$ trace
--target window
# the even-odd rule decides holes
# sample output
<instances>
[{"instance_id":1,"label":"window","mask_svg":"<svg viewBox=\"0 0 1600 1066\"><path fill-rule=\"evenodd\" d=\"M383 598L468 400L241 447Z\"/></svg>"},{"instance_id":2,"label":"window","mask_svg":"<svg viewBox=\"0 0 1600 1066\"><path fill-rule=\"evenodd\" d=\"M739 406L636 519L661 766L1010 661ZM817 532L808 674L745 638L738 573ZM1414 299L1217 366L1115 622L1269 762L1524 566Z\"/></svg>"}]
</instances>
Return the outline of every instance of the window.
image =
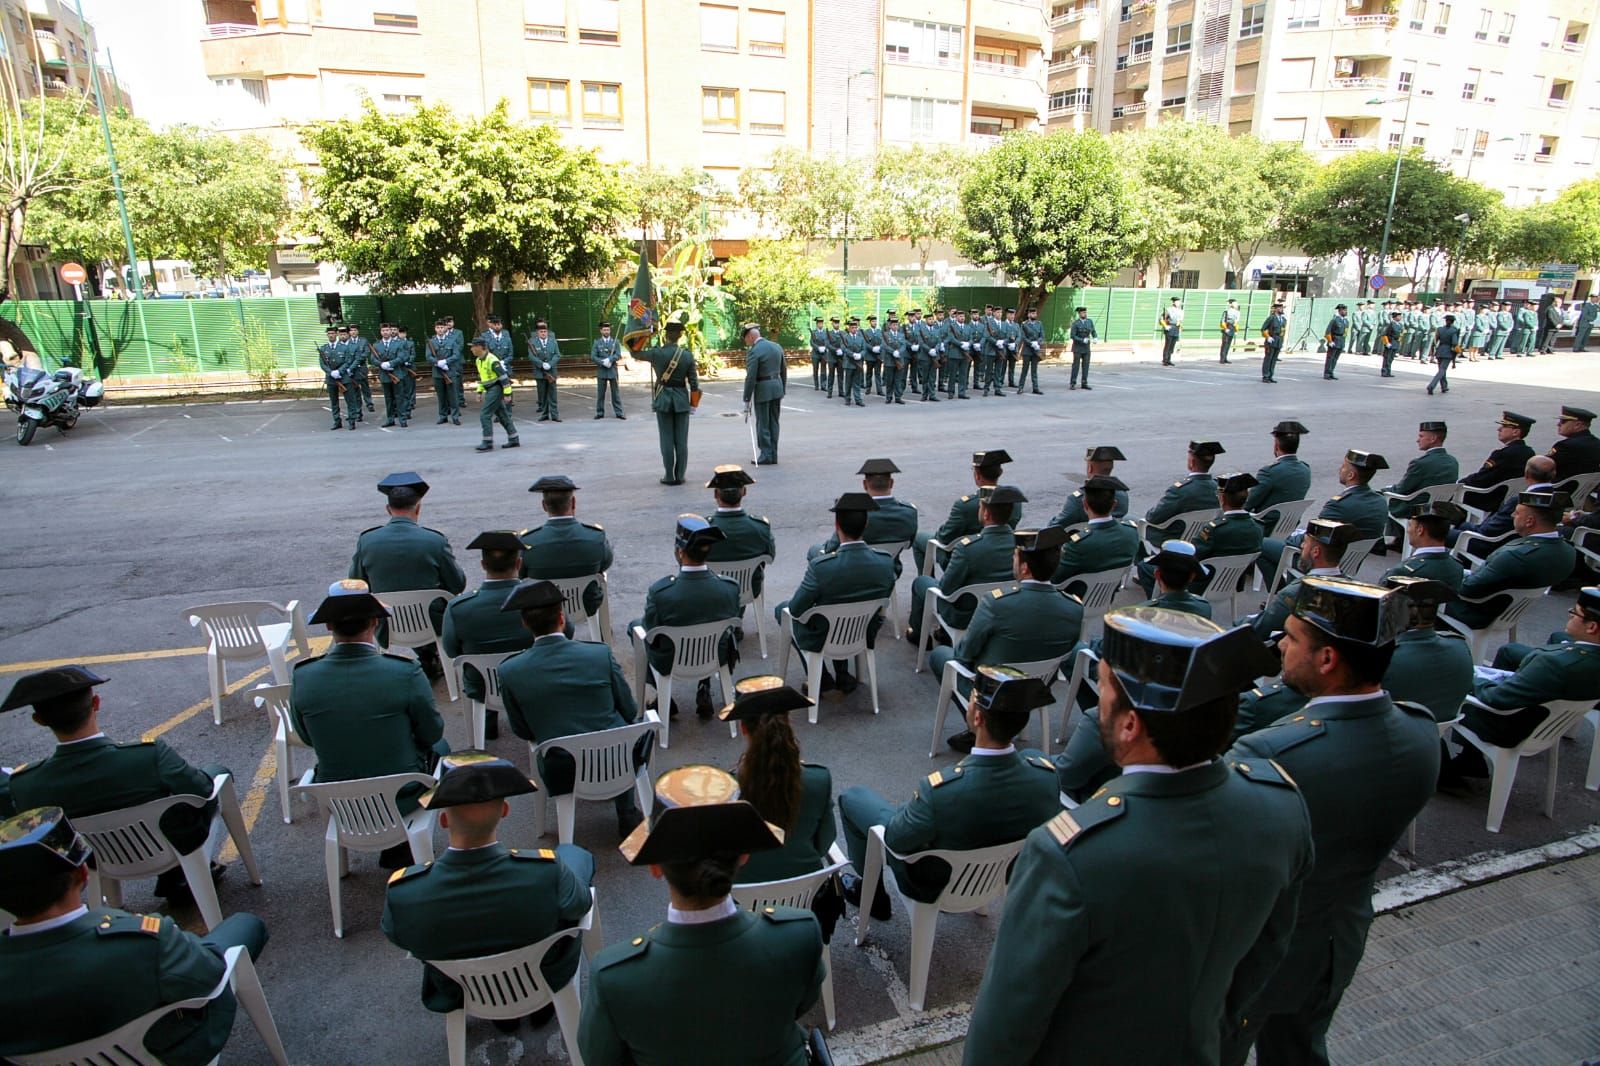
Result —
<instances>
[{"instance_id":1,"label":"window","mask_svg":"<svg viewBox=\"0 0 1600 1066\"><path fill-rule=\"evenodd\" d=\"M1168 288L1185 289L1198 288L1200 279L1199 270L1172 270L1169 276Z\"/></svg>"},{"instance_id":2,"label":"window","mask_svg":"<svg viewBox=\"0 0 1600 1066\"><path fill-rule=\"evenodd\" d=\"M1477 130L1474 136L1472 154L1474 159L1483 158L1486 153L1489 137L1488 131L1482 130Z\"/></svg>"},{"instance_id":3,"label":"window","mask_svg":"<svg viewBox=\"0 0 1600 1066\"><path fill-rule=\"evenodd\" d=\"M587 82L582 83L583 95L583 121L586 126L597 127L618 127L622 124L621 85L617 83Z\"/></svg>"},{"instance_id":4,"label":"window","mask_svg":"<svg viewBox=\"0 0 1600 1066\"><path fill-rule=\"evenodd\" d=\"M1168 27L1165 51L1165 55L1175 55L1190 52L1192 45L1192 21Z\"/></svg>"},{"instance_id":5,"label":"window","mask_svg":"<svg viewBox=\"0 0 1600 1066\"><path fill-rule=\"evenodd\" d=\"M1441 66L1437 63L1427 63L1423 71L1423 75L1418 84L1418 95L1425 97L1431 97L1435 95L1436 88L1441 78Z\"/></svg>"},{"instance_id":6,"label":"window","mask_svg":"<svg viewBox=\"0 0 1600 1066\"><path fill-rule=\"evenodd\" d=\"M423 104L421 94L399 93L391 93L387 92L379 95L375 102L380 110L391 113L395 113L408 111Z\"/></svg>"},{"instance_id":7,"label":"window","mask_svg":"<svg viewBox=\"0 0 1600 1066\"><path fill-rule=\"evenodd\" d=\"M579 0L579 40L584 43L619 44L619 0Z\"/></svg>"},{"instance_id":8,"label":"window","mask_svg":"<svg viewBox=\"0 0 1600 1066\"><path fill-rule=\"evenodd\" d=\"M1411 137L1411 146L1421 149L1425 149L1429 128L1428 124L1424 123L1416 123L1415 130Z\"/></svg>"},{"instance_id":9,"label":"window","mask_svg":"<svg viewBox=\"0 0 1600 1066\"><path fill-rule=\"evenodd\" d=\"M1175 96L1164 98L1161 103L1162 108L1180 107L1186 104L1187 98L1187 94L1183 94Z\"/></svg>"},{"instance_id":10,"label":"window","mask_svg":"<svg viewBox=\"0 0 1600 1066\"><path fill-rule=\"evenodd\" d=\"M1131 43L1131 62L1149 61L1153 48L1153 33L1146 33L1133 36Z\"/></svg>"},{"instance_id":11,"label":"window","mask_svg":"<svg viewBox=\"0 0 1600 1066\"><path fill-rule=\"evenodd\" d=\"M1317 27L1320 23L1322 0L1289 0L1287 28L1291 30L1298 29L1308 29Z\"/></svg>"},{"instance_id":12,"label":"window","mask_svg":"<svg viewBox=\"0 0 1600 1066\"><path fill-rule=\"evenodd\" d=\"M1277 141L1303 142L1305 136L1307 119L1303 117L1296 118L1274 118L1271 133L1271 139Z\"/></svg>"},{"instance_id":13,"label":"window","mask_svg":"<svg viewBox=\"0 0 1600 1066\"><path fill-rule=\"evenodd\" d=\"M1130 22L1132 17L1132 2L1123 2L1120 7L1119 23L1125 23Z\"/></svg>"},{"instance_id":14,"label":"window","mask_svg":"<svg viewBox=\"0 0 1600 1066\"><path fill-rule=\"evenodd\" d=\"M1479 98L1483 103L1493 103L1497 101L1500 81L1503 76L1502 72L1496 71L1491 71L1486 73L1480 85Z\"/></svg>"},{"instance_id":15,"label":"window","mask_svg":"<svg viewBox=\"0 0 1600 1066\"><path fill-rule=\"evenodd\" d=\"M1398 131L1390 131L1387 136L1387 148L1390 150L1399 150L1402 146L1402 134Z\"/></svg>"},{"instance_id":16,"label":"window","mask_svg":"<svg viewBox=\"0 0 1600 1066\"><path fill-rule=\"evenodd\" d=\"M1450 154L1455 157L1460 157L1465 155L1469 138L1471 134L1471 130L1467 128L1455 128L1454 137Z\"/></svg>"},{"instance_id":17,"label":"window","mask_svg":"<svg viewBox=\"0 0 1600 1066\"><path fill-rule=\"evenodd\" d=\"M1425 26L1428 0L1413 0L1412 11L1408 24L1409 29L1415 31L1423 30Z\"/></svg>"},{"instance_id":18,"label":"window","mask_svg":"<svg viewBox=\"0 0 1600 1066\"><path fill-rule=\"evenodd\" d=\"M1508 44L1510 41L1515 22L1515 13L1507 12L1502 14L1502 23L1497 38L1498 44Z\"/></svg>"},{"instance_id":19,"label":"window","mask_svg":"<svg viewBox=\"0 0 1600 1066\"><path fill-rule=\"evenodd\" d=\"M1009 49L987 45L979 45L975 44L973 54L975 63L986 64L991 66L1018 67L1022 64L1018 49Z\"/></svg>"},{"instance_id":20,"label":"window","mask_svg":"<svg viewBox=\"0 0 1600 1066\"><path fill-rule=\"evenodd\" d=\"M1240 40L1261 36L1264 31L1266 15L1266 3L1255 3L1244 6L1241 16L1239 36Z\"/></svg>"},{"instance_id":21,"label":"window","mask_svg":"<svg viewBox=\"0 0 1600 1066\"><path fill-rule=\"evenodd\" d=\"M750 132L764 134L780 134L784 132L786 123L786 100L785 93L780 91L750 90L748 94Z\"/></svg>"},{"instance_id":22,"label":"window","mask_svg":"<svg viewBox=\"0 0 1600 1066\"><path fill-rule=\"evenodd\" d=\"M738 8L702 4L700 8L700 34L702 50L729 52L738 52Z\"/></svg>"},{"instance_id":23,"label":"window","mask_svg":"<svg viewBox=\"0 0 1600 1066\"><path fill-rule=\"evenodd\" d=\"M885 21L885 59L890 62L940 66L960 66L962 52L962 28L958 26L893 18Z\"/></svg>"},{"instance_id":24,"label":"window","mask_svg":"<svg viewBox=\"0 0 1600 1066\"><path fill-rule=\"evenodd\" d=\"M526 39L566 40L567 34L566 0L524 0L524 31Z\"/></svg>"},{"instance_id":25,"label":"window","mask_svg":"<svg viewBox=\"0 0 1600 1066\"><path fill-rule=\"evenodd\" d=\"M1053 113L1066 113L1087 112L1091 111L1092 89L1084 87L1057 91L1050 94L1049 101L1049 111Z\"/></svg>"},{"instance_id":26,"label":"window","mask_svg":"<svg viewBox=\"0 0 1600 1066\"><path fill-rule=\"evenodd\" d=\"M893 136L905 141L929 139L952 141L960 140L961 103L951 100L889 95L884 96L884 125L886 130L893 131Z\"/></svg>"},{"instance_id":27,"label":"window","mask_svg":"<svg viewBox=\"0 0 1600 1066\"><path fill-rule=\"evenodd\" d=\"M1577 166L1593 166L1600 155L1600 137L1587 136L1578 138L1577 150L1570 160L1571 164Z\"/></svg>"},{"instance_id":28,"label":"window","mask_svg":"<svg viewBox=\"0 0 1600 1066\"><path fill-rule=\"evenodd\" d=\"M565 122L570 118L569 82L565 80L537 79L529 79L528 86L530 117L547 121Z\"/></svg>"},{"instance_id":29,"label":"window","mask_svg":"<svg viewBox=\"0 0 1600 1066\"><path fill-rule=\"evenodd\" d=\"M1481 70L1477 68L1468 68L1466 77L1461 92L1461 99L1467 101L1474 100L1477 95L1482 74Z\"/></svg>"},{"instance_id":30,"label":"window","mask_svg":"<svg viewBox=\"0 0 1600 1066\"><path fill-rule=\"evenodd\" d=\"M1259 63L1253 63L1236 65L1235 71L1234 94L1239 95L1249 95L1256 91L1259 73Z\"/></svg>"},{"instance_id":31,"label":"window","mask_svg":"<svg viewBox=\"0 0 1600 1066\"><path fill-rule=\"evenodd\" d=\"M375 11L372 16L374 26L379 28L400 29L409 29L414 30L418 28L418 16L414 13L382 12ZM393 0L387 0L392 4Z\"/></svg>"},{"instance_id":32,"label":"window","mask_svg":"<svg viewBox=\"0 0 1600 1066\"><path fill-rule=\"evenodd\" d=\"M1494 13L1491 9L1485 8L1480 10L1480 21L1477 29L1474 34L1475 41L1484 41L1488 40Z\"/></svg>"},{"instance_id":33,"label":"window","mask_svg":"<svg viewBox=\"0 0 1600 1066\"><path fill-rule=\"evenodd\" d=\"M1535 155L1535 161L1549 162L1555 153L1558 142L1558 138L1551 136L1541 136L1539 146Z\"/></svg>"},{"instance_id":34,"label":"window","mask_svg":"<svg viewBox=\"0 0 1600 1066\"><path fill-rule=\"evenodd\" d=\"M1285 91L1302 91L1311 89L1314 70L1314 60L1310 58L1283 60L1278 66L1281 77L1280 88Z\"/></svg>"},{"instance_id":35,"label":"window","mask_svg":"<svg viewBox=\"0 0 1600 1066\"><path fill-rule=\"evenodd\" d=\"M746 21L747 47L750 54L782 57L785 53L786 37L784 12L778 11L749 10Z\"/></svg>"},{"instance_id":36,"label":"window","mask_svg":"<svg viewBox=\"0 0 1600 1066\"><path fill-rule=\"evenodd\" d=\"M256 106L267 106L267 92L266 83L263 79L226 77L212 79L214 85L229 95L240 94L244 99L234 96L234 100L239 103L253 102Z\"/></svg>"},{"instance_id":37,"label":"window","mask_svg":"<svg viewBox=\"0 0 1600 1066\"><path fill-rule=\"evenodd\" d=\"M1543 35L1540 46L1547 49L1552 47L1559 37L1560 31L1560 18L1553 16L1545 18Z\"/></svg>"},{"instance_id":38,"label":"window","mask_svg":"<svg viewBox=\"0 0 1600 1066\"><path fill-rule=\"evenodd\" d=\"M1403 64L1397 76L1396 88L1399 95L1409 95L1412 91L1415 79L1416 65L1415 61L1410 61Z\"/></svg>"},{"instance_id":39,"label":"window","mask_svg":"<svg viewBox=\"0 0 1600 1066\"><path fill-rule=\"evenodd\" d=\"M1432 32L1437 35L1446 35L1452 6L1448 3L1438 3Z\"/></svg>"},{"instance_id":40,"label":"window","mask_svg":"<svg viewBox=\"0 0 1600 1066\"><path fill-rule=\"evenodd\" d=\"M1115 62L1115 70L1119 71L1126 70L1129 64L1129 56L1125 51L1117 55Z\"/></svg>"},{"instance_id":41,"label":"window","mask_svg":"<svg viewBox=\"0 0 1600 1066\"><path fill-rule=\"evenodd\" d=\"M1516 149L1513 155L1515 161L1525 161L1529 153L1531 142L1531 134L1527 133L1523 133L1517 136Z\"/></svg>"},{"instance_id":42,"label":"window","mask_svg":"<svg viewBox=\"0 0 1600 1066\"><path fill-rule=\"evenodd\" d=\"M739 121L738 102L738 90L731 88L702 87L702 128L726 131L737 130Z\"/></svg>"}]
</instances>

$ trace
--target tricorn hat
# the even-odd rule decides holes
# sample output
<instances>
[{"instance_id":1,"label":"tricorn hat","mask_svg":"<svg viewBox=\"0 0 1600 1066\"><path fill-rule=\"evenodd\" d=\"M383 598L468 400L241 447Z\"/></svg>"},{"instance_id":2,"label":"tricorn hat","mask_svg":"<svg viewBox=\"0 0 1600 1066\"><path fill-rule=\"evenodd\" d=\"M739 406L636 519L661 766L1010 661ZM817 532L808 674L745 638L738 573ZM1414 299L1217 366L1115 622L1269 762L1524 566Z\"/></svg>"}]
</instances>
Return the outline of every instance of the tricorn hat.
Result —
<instances>
[{"instance_id":1,"label":"tricorn hat","mask_svg":"<svg viewBox=\"0 0 1600 1066\"><path fill-rule=\"evenodd\" d=\"M1144 713L1182 713L1208 702L1242 692L1256 678L1277 671L1276 658L1247 625L1226 630L1210 620L1191 614L1164 608L1138 606L1116 609L1105 615L1102 655L1133 707Z\"/></svg>"},{"instance_id":2,"label":"tricorn hat","mask_svg":"<svg viewBox=\"0 0 1600 1066\"><path fill-rule=\"evenodd\" d=\"M425 809L434 810L459 805L486 802L534 792L538 789L530 779L509 760L482 750L465 749L445 755L440 761L441 773L438 785L421 796L418 802Z\"/></svg>"}]
</instances>

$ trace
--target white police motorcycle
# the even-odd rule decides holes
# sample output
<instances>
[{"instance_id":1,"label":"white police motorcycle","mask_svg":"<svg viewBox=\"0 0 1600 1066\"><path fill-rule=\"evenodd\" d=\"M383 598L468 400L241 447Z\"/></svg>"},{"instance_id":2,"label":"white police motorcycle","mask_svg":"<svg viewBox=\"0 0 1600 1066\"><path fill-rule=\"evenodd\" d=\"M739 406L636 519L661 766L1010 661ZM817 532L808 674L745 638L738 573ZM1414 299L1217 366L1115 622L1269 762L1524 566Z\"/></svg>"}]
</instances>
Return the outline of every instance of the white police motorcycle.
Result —
<instances>
[{"instance_id":1,"label":"white police motorcycle","mask_svg":"<svg viewBox=\"0 0 1600 1066\"><path fill-rule=\"evenodd\" d=\"M41 426L55 426L63 433L76 425L82 409L96 407L104 397L104 382L86 376L77 367L64 367L52 372L34 367L21 366L6 371L4 396L6 409L19 413L16 438L19 445L27 446Z\"/></svg>"}]
</instances>

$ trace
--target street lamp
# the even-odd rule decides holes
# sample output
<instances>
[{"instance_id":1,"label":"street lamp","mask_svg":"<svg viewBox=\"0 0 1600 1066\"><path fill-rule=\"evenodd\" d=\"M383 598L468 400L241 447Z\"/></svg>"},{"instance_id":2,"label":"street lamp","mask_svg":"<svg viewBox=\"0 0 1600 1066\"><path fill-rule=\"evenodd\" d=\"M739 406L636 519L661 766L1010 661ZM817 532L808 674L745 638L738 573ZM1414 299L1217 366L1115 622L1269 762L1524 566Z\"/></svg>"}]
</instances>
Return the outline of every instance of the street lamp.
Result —
<instances>
[{"instance_id":1,"label":"street lamp","mask_svg":"<svg viewBox=\"0 0 1600 1066\"><path fill-rule=\"evenodd\" d=\"M1459 257L1462 245L1465 241L1468 229L1472 221L1472 217L1469 213L1463 212L1453 217L1455 221L1461 223L1461 230L1451 257L1450 267L1444 286L1446 294L1453 292L1456 276L1459 269Z\"/></svg>"},{"instance_id":2,"label":"street lamp","mask_svg":"<svg viewBox=\"0 0 1600 1066\"><path fill-rule=\"evenodd\" d=\"M845 136L844 155L848 161L851 145L850 138L851 112L850 99L854 80L859 77L875 75L875 70L867 68L855 72L847 76L846 87ZM850 219L847 207L844 222L842 274L847 283L848 280L849 238Z\"/></svg>"},{"instance_id":3,"label":"street lamp","mask_svg":"<svg viewBox=\"0 0 1600 1066\"><path fill-rule=\"evenodd\" d=\"M1406 148L1406 137L1409 126L1409 118L1414 92L1414 80L1403 97L1373 98L1368 100L1367 105L1382 105L1404 99L1406 103L1403 120L1399 149L1395 163L1380 245L1379 258L1375 275L1381 276L1385 270L1387 251L1398 187L1401 166ZM1371 274L1365 281L1370 282Z\"/></svg>"},{"instance_id":4,"label":"street lamp","mask_svg":"<svg viewBox=\"0 0 1600 1066\"><path fill-rule=\"evenodd\" d=\"M118 206L129 266L128 289L133 299L142 299L142 285L139 277L137 255L126 206L125 198L105 107L95 55L91 49L89 57L90 77L108 157L109 170ZM86 43L91 39L85 22L81 0L76 4L80 35Z\"/></svg>"}]
</instances>

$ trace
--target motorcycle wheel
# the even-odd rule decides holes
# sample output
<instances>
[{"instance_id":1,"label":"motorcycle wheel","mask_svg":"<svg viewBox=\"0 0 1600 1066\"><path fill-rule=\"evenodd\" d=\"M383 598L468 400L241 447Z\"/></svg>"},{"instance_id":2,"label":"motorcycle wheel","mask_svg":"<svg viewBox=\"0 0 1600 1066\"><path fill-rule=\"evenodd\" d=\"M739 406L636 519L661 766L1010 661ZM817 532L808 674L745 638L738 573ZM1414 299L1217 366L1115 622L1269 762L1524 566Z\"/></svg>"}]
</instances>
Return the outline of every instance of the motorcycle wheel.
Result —
<instances>
[{"instance_id":1,"label":"motorcycle wheel","mask_svg":"<svg viewBox=\"0 0 1600 1066\"><path fill-rule=\"evenodd\" d=\"M16 438L19 445L26 446L31 443L37 430L37 422L31 419L23 418L19 422Z\"/></svg>"}]
</instances>

